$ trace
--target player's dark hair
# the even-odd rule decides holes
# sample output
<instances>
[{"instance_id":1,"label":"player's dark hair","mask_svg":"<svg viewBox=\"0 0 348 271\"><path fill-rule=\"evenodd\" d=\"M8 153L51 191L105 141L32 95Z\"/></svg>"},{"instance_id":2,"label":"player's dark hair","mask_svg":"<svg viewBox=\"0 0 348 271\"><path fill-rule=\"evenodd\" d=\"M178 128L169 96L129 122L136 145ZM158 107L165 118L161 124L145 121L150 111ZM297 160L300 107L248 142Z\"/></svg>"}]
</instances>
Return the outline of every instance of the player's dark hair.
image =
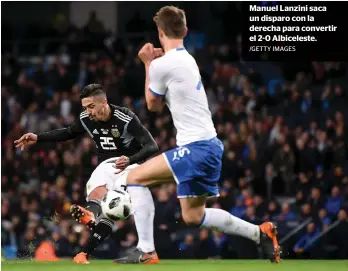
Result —
<instances>
[{"instance_id":1,"label":"player's dark hair","mask_svg":"<svg viewBox=\"0 0 348 271\"><path fill-rule=\"evenodd\" d=\"M183 10L173 6L165 6L160 9L156 14L153 19L157 26L158 27L163 30L166 36L170 38L176 39L180 39L184 38L186 30L186 18L185 13Z\"/></svg>"},{"instance_id":2,"label":"player's dark hair","mask_svg":"<svg viewBox=\"0 0 348 271\"><path fill-rule=\"evenodd\" d=\"M106 94L101 85L99 84L90 84L83 88L83 89L80 94L80 99L81 99L93 96L100 95L102 94L106 96Z\"/></svg>"}]
</instances>

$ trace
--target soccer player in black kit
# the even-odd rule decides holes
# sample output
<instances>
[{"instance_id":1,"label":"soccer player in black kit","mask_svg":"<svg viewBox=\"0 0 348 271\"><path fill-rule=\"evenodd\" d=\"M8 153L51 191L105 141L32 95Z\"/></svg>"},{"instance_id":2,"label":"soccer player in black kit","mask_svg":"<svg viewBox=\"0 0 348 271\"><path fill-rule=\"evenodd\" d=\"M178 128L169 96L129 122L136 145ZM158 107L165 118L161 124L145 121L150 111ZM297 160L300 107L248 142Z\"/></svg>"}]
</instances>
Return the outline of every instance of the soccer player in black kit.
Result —
<instances>
[{"instance_id":1,"label":"soccer player in black kit","mask_svg":"<svg viewBox=\"0 0 348 271\"><path fill-rule=\"evenodd\" d=\"M70 140L82 135L87 132L95 142L97 148L98 166L93 172L86 186L87 194L87 203L85 208L77 205L72 205L70 210L73 217L78 221L86 225L93 231L90 238L82 252L75 256L74 262L83 264L88 262L87 258L90 254L112 231L113 221L106 218L102 217L101 212L100 201L108 191L121 187L126 185L126 178L129 171L158 152L158 147L155 141L149 132L141 123L138 118L133 112L126 108L108 104L106 94L100 84L90 84L83 89L80 95L81 102L84 110L73 124L66 128L54 130L38 135L31 133L24 134L21 138L15 141L16 147L24 148L35 143L48 142L57 142ZM144 253L142 262L146 263L145 259L149 259L149 263L158 263L157 253L153 251L150 253ZM149 238L153 238L153 225L149 229ZM146 244L146 241L139 240L138 247L142 244ZM96 222L98 217L99 223Z\"/></svg>"}]
</instances>

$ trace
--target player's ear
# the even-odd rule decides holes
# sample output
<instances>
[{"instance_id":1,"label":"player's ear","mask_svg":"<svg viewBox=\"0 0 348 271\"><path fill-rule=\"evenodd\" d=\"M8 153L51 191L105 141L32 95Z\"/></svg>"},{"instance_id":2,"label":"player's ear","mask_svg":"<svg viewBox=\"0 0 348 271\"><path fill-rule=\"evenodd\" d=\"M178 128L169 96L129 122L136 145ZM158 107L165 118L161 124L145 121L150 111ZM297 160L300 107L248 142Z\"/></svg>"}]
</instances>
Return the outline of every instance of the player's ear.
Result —
<instances>
[{"instance_id":1,"label":"player's ear","mask_svg":"<svg viewBox=\"0 0 348 271\"><path fill-rule=\"evenodd\" d=\"M188 32L188 28L186 27L185 26L184 35L183 37L187 37L186 36Z\"/></svg>"},{"instance_id":2,"label":"player's ear","mask_svg":"<svg viewBox=\"0 0 348 271\"><path fill-rule=\"evenodd\" d=\"M164 37L164 31L160 28L158 26L158 29L159 37L162 38Z\"/></svg>"}]
</instances>

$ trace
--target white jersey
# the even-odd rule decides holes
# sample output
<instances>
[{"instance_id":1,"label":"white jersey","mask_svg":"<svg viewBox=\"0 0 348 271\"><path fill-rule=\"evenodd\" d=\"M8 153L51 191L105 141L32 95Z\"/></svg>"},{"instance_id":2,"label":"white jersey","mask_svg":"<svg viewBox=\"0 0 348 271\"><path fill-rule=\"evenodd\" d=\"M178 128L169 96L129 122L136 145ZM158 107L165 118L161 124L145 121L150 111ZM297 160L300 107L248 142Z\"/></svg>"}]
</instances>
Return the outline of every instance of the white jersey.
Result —
<instances>
[{"instance_id":1,"label":"white jersey","mask_svg":"<svg viewBox=\"0 0 348 271\"><path fill-rule=\"evenodd\" d=\"M177 131L176 139L178 147L192 142L211 139L217 135L212 119L211 113L209 109L207 97L201 79L199 69L195 60L184 48L177 48L169 51L163 56L152 61L149 71L149 87L151 92L158 96L165 96L166 103L171 113L175 127Z\"/></svg>"}]
</instances>

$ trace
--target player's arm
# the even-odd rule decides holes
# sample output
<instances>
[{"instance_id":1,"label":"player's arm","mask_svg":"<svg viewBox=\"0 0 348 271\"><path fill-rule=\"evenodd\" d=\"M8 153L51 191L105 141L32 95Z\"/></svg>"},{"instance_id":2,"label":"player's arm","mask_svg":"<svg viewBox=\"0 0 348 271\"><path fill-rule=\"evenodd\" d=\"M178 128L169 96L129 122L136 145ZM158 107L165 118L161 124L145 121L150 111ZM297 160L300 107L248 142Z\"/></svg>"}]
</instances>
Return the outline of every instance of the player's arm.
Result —
<instances>
[{"instance_id":1,"label":"player's arm","mask_svg":"<svg viewBox=\"0 0 348 271\"><path fill-rule=\"evenodd\" d=\"M146 78L145 85L145 95L147 106L149 111L156 112L161 112L163 108L165 103L164 98L166 91L166 87L164 81L163 71L160 70L157 62L151 62L151 65L145 65Z\"/></svg>"},{"instance_id":2,"label":"player's arm","mask_svg":"<svg viewBox=\"0 0 348 271\"><path fill-rule=\"evenodd\" d=\"M164 97L166 90L166 86L164 80L164 73L163 68L157 60L156 62L156 58L163 56L163 50L160 48L156 48L150 43L146 43L140 50L138 54L139 58L141 59L145 66L145 76L146 74L145 83L145 95L147 106L149 111L156 112L162 111L164 104Z\"/></svg>"},{"instance_id":3,"label":"player's arm","mask_svg":"<svg viewBox=\"0 0 348 271\"><path fill-rule=\"evenodd\" d=\"M76 121L70 126L66 128L53 130L42 134L37 135L32 133L27 133L17 140L14 141L16 148L21 148L21 150L24 150L25 148L38 142L56 142L69 140L75 138L79 135L84 133L84 129L79 121Z\"/></svg>"},{"instance_id":4,"label":"player's arm","mask_svg":"<svg viewBox=\"0 0 348 271\"><path fill-rule=\"evenodd\" d=\"M52 130L45 133L39 134L37 137L37 142L57 142L70 140L75 138L80 135L81 135L86 132L85 131L82 125L80 120L76 120L75 122L68 127L65 128Z\"/></svg>"},{"instance_id":5,"label":"player's arm","mask_svg":"<svg viewBox=\"0 0 348 271\"><path fill-rule=\"evenodd\" d=\"M129 157L129 164L132 164L140 162L145 160L156 154L159 150L158 146L156 142L150 133L141 123L137 116L134 115L133 119L132 119L128 125L128 132L142 145L142 149L137 153Z\"/></svg>"}]
</instances>

